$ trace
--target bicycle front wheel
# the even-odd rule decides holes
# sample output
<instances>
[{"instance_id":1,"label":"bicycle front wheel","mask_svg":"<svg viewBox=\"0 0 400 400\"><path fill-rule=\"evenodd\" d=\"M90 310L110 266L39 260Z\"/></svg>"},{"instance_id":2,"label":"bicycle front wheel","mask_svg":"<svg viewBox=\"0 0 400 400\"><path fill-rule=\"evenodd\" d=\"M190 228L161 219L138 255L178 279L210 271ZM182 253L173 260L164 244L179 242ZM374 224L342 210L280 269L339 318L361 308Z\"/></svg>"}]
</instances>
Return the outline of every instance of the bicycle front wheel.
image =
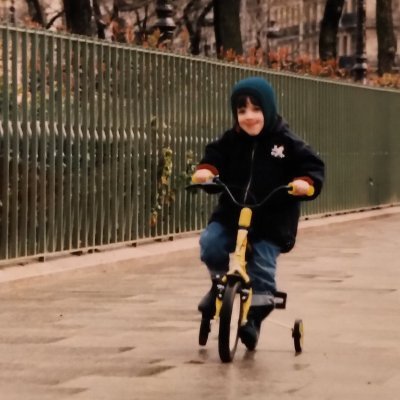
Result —
<instances>
[{"instance_id":1,"label":"bicycle front wheel","mask_svg":"<svg viewBox=\"0 0 400 400\"><path fill-rule=\"evenodd\" d=\"M240 326L242 314L241 289L241 281L235 281L237 282L228 283L225 289L220 315L219 336L218 340L219 350L219 354L222 362L231 362L233 359L236 351L238 340L238 331Z\"/></svg>"}]
</instances>

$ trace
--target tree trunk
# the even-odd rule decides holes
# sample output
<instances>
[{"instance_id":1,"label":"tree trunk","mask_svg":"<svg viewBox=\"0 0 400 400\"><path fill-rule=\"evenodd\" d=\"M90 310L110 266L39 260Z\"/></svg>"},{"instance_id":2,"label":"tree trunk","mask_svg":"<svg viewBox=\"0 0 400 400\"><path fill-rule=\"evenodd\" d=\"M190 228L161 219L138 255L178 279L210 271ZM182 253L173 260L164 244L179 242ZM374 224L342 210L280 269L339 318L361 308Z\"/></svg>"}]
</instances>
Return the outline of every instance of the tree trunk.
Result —
<instances>
[{"instance_id":1,"label":"tree trunk","mask_svg":"<svg viewBox=\"0 0 400 400\"><path fill-rule=\"evenodd\" d=\"M71 33L89 36L93 35L92 34L92 28L91 24L92 16L92 9L90 4L90 0L63 0L66 19L67 28Z\"/></svg>"},{"instance_id":2,"label":"tree trunk","mask_svg":"<svg viewBox=\"0 0 400 400\"><path fill-rule=\"evenodd\" d=\"M376 23L378 46L378 74L382 75L385 73L390 73L394 64L397 47L397 42L394 30L392 11L392 0L376 0Z\"/></svg>"},{"instance_id":3,"label":"tree trunk","mask_svg":"<svg viewBox=\"0 0 400 400\"><path fill-rule=\"evenodd\" d=\"M236 54L242 54L243 52L242 41L240 27L240 0L214 0L214 26L217 50L217 54L220 56L228 50L234 50Z\"/></svg>"},{"instance_id":4,"label":"tree trunk","mask_svg":"<svg viewBox=\"0 0 400 400\"><path fill-rule=\"evenodd\" d=\"M201 52L200 44L201 46L201 36L202 30L206 16L210 11L213 7L213 0L204 6L200 4L197 0L191 0L186 6L183 11L183 15L182 17L185 25L188 31L190 39L190 53L193 55L199 55ZM195 7L199 7L198 9Z\"/></svg>"},{"instance_id":5,"label":"tree trunk","mask_svg":"<svg viewBox=\"0 0 400 400\"><path fill-rule=\"evenodd\" d=\"M44 18L43 13L39 0L26 0L28 7L28 12L32 19L32 21L38 24L44 28L46 24Z\"/></svg>"},{"instance_id":6,"label":"tree trunk","mask_svg":"<svg viewBox=\"0 0 400 400\"><path fill-rule=\"evenodd\" d=\"M98 2L98 0L93 0L93 11L97 29L97 34L98 38L103 39L105 39L105 31L106 25L103 20Z\"/></svg>"},{"instance_id":7,"label":"tree trunk","mask_svg":"<svg viewBox=\"0 0 400 400\"><path fill-rule=\"evenodd\" d=\"M324 61L331 59L336 59L337 55L337 41L338 27L339 23L342 13L344 2L344 0L327 0L326 3L323 18L321 22L319 42L319 51L320 59Z\"/></svg>"}]
</instances>

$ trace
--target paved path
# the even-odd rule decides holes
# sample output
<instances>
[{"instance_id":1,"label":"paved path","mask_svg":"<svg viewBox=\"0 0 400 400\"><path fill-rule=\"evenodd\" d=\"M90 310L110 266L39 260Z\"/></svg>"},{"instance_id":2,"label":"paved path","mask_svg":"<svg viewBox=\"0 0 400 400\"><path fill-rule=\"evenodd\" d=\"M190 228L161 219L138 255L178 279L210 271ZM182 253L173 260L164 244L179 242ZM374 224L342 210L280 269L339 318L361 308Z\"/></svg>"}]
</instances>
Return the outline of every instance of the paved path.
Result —
<instances>
[{"instance_id":1,"label":"paved path","mask_svg":"<svg viewBox=\"0 0 400 400\"><path fill-rule=\"evenodd\" d=\"M397 400L400 395L400 213L393 211L368 215L367 219L344 218L340 223L330 224L330 220L312 221L300 231L298 244L293 252L280 258L278 277L279 287L289 293L287 310L274 312L264 325L257 352L249 353L240 346L233 364L223 364L219 361L215 327L206 349L200 349L197 344L199 316L196 310L198 300L208 287L207 273L198 260L196 238L192 238L87 256L54 260L45 264L3 269L0 273L0 400L91 400L234 399ZM296 317L301 317L305 324L305 352L295 357L290 329Z\"/></svg>"}]
</instances>

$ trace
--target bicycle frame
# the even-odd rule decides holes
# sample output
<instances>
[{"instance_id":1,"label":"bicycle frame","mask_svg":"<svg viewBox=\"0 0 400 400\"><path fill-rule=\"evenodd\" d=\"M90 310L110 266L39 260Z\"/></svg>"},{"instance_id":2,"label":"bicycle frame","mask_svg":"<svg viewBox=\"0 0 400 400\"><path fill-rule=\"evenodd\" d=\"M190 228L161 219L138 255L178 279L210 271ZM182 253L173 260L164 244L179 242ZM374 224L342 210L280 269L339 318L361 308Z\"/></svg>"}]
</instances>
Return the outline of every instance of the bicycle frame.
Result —
<instances>
[{"instance_id":1,"label":"bicycle frame","mask_svg":"<svg viewBox=\"0 0 400 400\"><path fill-rule=\"evenodd\" d=\"M252 210L247 207L243 207L240 213L236 243L234 254L229 271L225 274L221 280L224 285L226 285L230 277L240 277L246 286L242 290L241 300L243 308L243 313L241 317L241 325L244 325L247 321L247 317L250 307L252 299L252 294L251 281L247 271L246 253L248 240L248 230L251 224ZM216 311L214 319L218 319L222 305L223 293L221 293L221 296L217 296L216 301ZM222 287L221 290L223 292Z\"/></svg>"}]
</instances>

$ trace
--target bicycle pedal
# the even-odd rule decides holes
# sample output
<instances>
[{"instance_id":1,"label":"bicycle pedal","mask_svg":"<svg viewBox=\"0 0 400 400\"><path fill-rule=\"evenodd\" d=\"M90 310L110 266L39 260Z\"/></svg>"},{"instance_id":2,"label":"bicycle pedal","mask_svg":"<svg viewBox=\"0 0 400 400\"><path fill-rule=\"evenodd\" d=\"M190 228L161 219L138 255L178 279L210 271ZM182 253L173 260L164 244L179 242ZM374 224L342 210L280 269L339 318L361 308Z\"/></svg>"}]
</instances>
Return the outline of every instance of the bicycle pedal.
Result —
<instances>
[{"instance_id":1,"label":"bicycle pedal","mask_svg":"<svg viewBox=\"0 0 400 400\"><path fill-rule=\"evenodd\" d=\"M277 309L285 309L286 307L287 297L287 293L278 291L276 291L274 295L274 301L276 310Z\"/></svg>"}]
</instances>

